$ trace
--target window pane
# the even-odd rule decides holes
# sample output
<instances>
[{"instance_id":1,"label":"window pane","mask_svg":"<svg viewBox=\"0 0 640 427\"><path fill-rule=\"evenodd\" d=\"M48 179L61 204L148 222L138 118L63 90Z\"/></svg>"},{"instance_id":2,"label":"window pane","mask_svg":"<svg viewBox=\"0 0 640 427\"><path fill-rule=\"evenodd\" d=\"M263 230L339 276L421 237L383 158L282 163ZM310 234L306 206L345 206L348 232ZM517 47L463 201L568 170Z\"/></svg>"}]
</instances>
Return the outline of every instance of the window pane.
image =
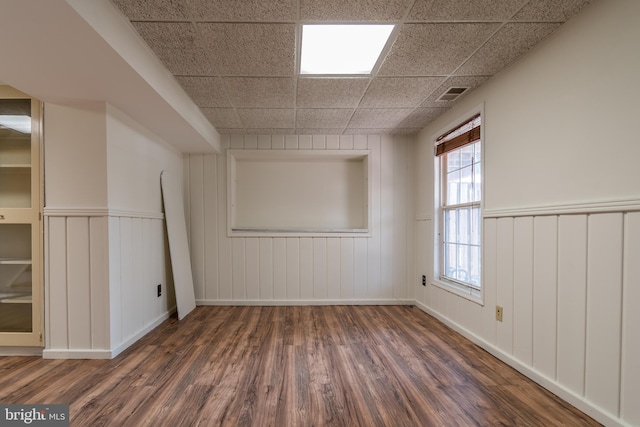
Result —
<instances>
[{"instance_id":1,"label":"window pane","mask_svg":"<svg viewBox=\"0 0 640 427\"><path fill-rule=\"evenodd\" d=\"M446 154L447 168L448 171L454 171L460 168L460 154L459 150L454 150Z\"/></svg>"},{"instance_id":2,"label":"window pane","mask_svg":"<svg viewBox=\"0 0 640 427\"><path fill-rule=\"evenodd\" d=\"M474 188L473 201L480 201L481 199L482 186L481 171L481 165L482 164L478 163L474 165Z\"/></svg>"},{"instance_id":3,"label":"window pane","mask_svg":"<svg viewBox=\"0 0 640 427\"><path fill-rule=\"evenodd\" d=\"M481 143L479 142L477 142L473 144L474 150L474 163L478 163L481 162Z\"/></svg>"},{"instance_id":4,"label":"window pane","mask_svg":"<svg viewBox=\"0 0 640 427\"><path fill-rule=\"evenodd\" d=\"M472 246L470 249L470 272L469 283L479 287L481 283L480 267L481 263L480 251L480 247L476 246Z\"/></svg>"},{"instance_id":5,"label":"window pane","mask_svg":"<svg viewBox=\"0 0 640 427\"><path fill-rule=\"evenodd\" d=\"M470 230L469 243L475 245L480 245L480 233L481 217L480 208L472 208L470 212Z\"/></svg>"},{"instance_id":6,"label":"window pane","mask_svg":"<svg viewBox=\"0 0 640 427\"><path fill-rule=\"evenodd\" d=\"M447 174L447 205L456 204L460 203L459 191L460 183L460 170Z\"/></svg>"},{"instance_id":7,"label":"window pane","mask_svg":"<svg viewBox=\"0 0 640 427\"><path fill-rule=\"evenodd\" d=\"M464 208L458 210L458 221L457 225L458 231L458 238L457 243L463 243L467 244L470 243L469 238L470 215L469 214L471 210Z\"/></svg>"},{"instance_id":8,"label":"window pane","mask_svg":"<svg viewBox=\"0 0 640 427\"><path fill-rule=\"evenodd\" d=\"M472 167L468 166L460 170L460 182L459 186L460 190L459 203L464 203L471 202L473 194L473 182Z\"/></svg>"},{"instance_id":9,"label":"window pane","mask_svg":"<svg viewBox=\"0 0 640 427\"><path fill-rule=\"evenodd\" d=\"M457 253L456 248L458 247L454 244L445 244L444 248L445 250L444 259L445 257L444 270L446 276L453 277L454 270L456 269L457 261Z\"/></svg>"},{"instance_id":10,"label":"window pane","mask_svg":"<svg viewBox=\"0 0 640 427\"><path fill-rule=\"evenodd\" d=\"M459 149L460 153L460 167L463 167L468 166L472 164L474 160L474 148L475 144L470 144L465 146L464 146Z\"/></svg>"},{"instance_id":11,"label":"window pane","mask_svg":"<svg viewBox=\"0 0 640 427\"><path fill-rule=\"evenodd\" d=\"M458 245L457 251L458 253L458 263L457 268L455 272L454 278L465 282L469 282L469 269L470 265L469 252L469 246L465 245Z\"/></svg>"},{"instance_id":12,"label":"window pane","mask_svg":"<svg viewBox=\"0 0 640 427\"><path fill-rule=\"evenodd\" d=\"M444 242L457 242L457 212L454 210L449 210L445 212L445 231Z\"/></svg>"}]
</instances>

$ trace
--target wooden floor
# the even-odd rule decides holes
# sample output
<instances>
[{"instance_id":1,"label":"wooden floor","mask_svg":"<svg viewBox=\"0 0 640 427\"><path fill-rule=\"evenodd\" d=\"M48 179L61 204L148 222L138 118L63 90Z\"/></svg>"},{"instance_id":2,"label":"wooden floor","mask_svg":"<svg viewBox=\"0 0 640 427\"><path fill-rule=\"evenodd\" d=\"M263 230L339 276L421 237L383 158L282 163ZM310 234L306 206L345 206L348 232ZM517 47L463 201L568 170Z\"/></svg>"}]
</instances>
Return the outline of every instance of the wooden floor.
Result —
<instances>
[{"instance_id":1,"label":"wooden floor","mask_svg":"<svg viewBox=\"0 0 640 427\"><path fill-rule=\"evenodd\" d=\"M0 357L0 403L70 403L71 426L115 425L120 426L330 426L589 426L597 423L416 308L407 306L318 306L312 307L199 307L183 321L168 320L114 360L63 361L26 357Z\"/></svg>"}]
</instances>

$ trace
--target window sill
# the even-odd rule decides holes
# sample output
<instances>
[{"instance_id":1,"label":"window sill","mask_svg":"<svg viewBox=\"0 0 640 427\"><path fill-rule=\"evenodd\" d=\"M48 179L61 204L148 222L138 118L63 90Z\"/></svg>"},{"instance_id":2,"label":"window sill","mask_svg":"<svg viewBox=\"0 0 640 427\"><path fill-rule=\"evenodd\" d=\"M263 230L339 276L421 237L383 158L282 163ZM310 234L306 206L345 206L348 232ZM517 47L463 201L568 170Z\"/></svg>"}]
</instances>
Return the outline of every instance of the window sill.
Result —
<instances>
[{"instance_id":1,"label":"window sill","mask_svg":"<svg viewBox=\"0 0 640 427\"><path fill-rule=\"evenodd\" d=\"M463 286L454 283L441 280L434 278L431 282L432 285L459 296L484 307L483 294L482 290L473 290Z\"/></svg>"}]
</instances>

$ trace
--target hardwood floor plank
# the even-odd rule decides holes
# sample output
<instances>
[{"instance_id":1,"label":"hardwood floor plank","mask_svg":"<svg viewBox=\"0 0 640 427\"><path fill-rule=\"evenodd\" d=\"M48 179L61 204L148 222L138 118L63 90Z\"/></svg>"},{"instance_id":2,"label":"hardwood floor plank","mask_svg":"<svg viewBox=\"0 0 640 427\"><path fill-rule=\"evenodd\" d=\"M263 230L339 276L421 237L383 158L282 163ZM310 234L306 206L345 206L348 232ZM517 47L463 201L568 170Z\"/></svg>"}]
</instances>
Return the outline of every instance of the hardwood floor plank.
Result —
<instances>
[{"instance_id":1,"label":"hardwood floor plank","mask_svg":"<svg viewBox=\"0 0 640 427\"><path fill-rule=\"evenodd\" d=\"M30 357L0 357L0 403L69 403L72 425L77 426L321 426L534 426L547 425L592 426L600 425L422 311L410 306L289 306L285 307L199 307L182 322L172 317L113 360L46 360Z\"/></svg>"}]
</instances>

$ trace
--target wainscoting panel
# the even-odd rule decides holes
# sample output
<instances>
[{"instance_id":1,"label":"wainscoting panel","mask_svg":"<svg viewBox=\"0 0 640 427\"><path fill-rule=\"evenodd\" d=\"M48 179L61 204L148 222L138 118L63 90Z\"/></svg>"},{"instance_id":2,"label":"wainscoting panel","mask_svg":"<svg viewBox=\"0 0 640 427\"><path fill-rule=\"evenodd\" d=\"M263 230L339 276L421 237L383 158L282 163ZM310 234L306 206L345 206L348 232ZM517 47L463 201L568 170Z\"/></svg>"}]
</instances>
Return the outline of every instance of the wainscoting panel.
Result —
<instances>
[{"instance_id":1,"label":"wainscoting panel","mask_svg":"<svg viewBox=\"0 0 640 427\"><path fill-rule=\"evenodd\" d=\"M508 218L498 221L497 228L497 243L496 262L501 267L497 271L497 305L503 307L503 320L497 323L497 346L503 351L510 354L513 353L513 345L514 333L513 329L514 309L513 305L514 253L514 223L513 218Z\"/></svg>"},{"instance_id":2,"label":"wainscoting panel","mask_svg":"<svg viewBox=\"0 0 640 427\"><path fill-rule=\"evenodd\" d=\"M520 217L514 219L514 234L513 275L513 308L514 356L529 366L533 365L533 243L533 217Z\"/></svg>"},{"instance_id":3,"label":"wainscoting panel","mask_svg":"<svg viewBox=\"0 0 640 427\"><path fill-rule=\"evenodd\" d=\"M584 394L586 310L587 284L587 215L565 215L558 218L558 293L557 380L575 393Z\"/></svg>"},{"instance_id":4,"label":"wainscoting panel","mask_svg":"<svg viewBox=\"0 0 640 427\"><path fill-rule=\"evenodd\" d=\"M121 216L74 210L58 210L54 213L45 215L45 238L48 261L45 271L46 306L45 341L44 357L57 358L110 358L116 355L167 317L175 304L175 299L166 269L167 251L162 214L149 215L142 213L132 216ZM162 297L157 297L157 284L162 286Z\"/></svg>"},{"instance_id":5,"label":"wainscoting panel","mask_svg":"<svg viewBox=\"0 0 640 427\"><path fill-rule=\"evenodd\" d=\"M637 306L640 301L640 212L625 214L624 233L625 240L624 244L623 277L622 339L621 398L621 416L632 425L640 425L640 362L640 328L640 311Z\"/></svg>"},{"instance_id":6,"label":"wainscoting panel","mask_svg":"<svg viewBox=\"0 0 640 427\"><path fill-rule=\"evenodd\" d=\"M412 223L408 209L410 189L410 137L395 137L375 135L322 135L252 136L232 135L223 137L223 153L219 155L189 155L185 160L185 192L188 196L187 217L197 303L202 304L244 303L249 304L348 302L406 302L413 297L413 261L407 258L413 252ZM293 150L358 149L371 149L372 193L369 202L372 208L371 237L232 237L227 236L227 170L226 148L241 149L289 149Z\"/></svg>"},{"instance_id":7,"label":"wainscoting panel","mask_svg":"<svg viewBox=\"0 0 640 427\"><path fill-rule=\"evenodd\" d=\"M619 212L571 212L564 214L546 213L541 210L539 215L511 211L508 216L493 215L484 218L484 283L484 306L435 286L415 293L418 305L460 331L491 352L602 422L613 425L640 425L640 347L637 326L640 322L637 306L640 301L640 212L627 212L622 205ZM416 256L418 271L428 269L433 257L424 262L426 249L420 245L420 240L429 241L431 221L417 220L416 225ZM495 320L495 304L504 306L503 323Z\"/></svg>"},{"instance_id":8,"label":"wainscoting panel","mask_svg":"<svg viewBox=\"0 0 640 427\"><path fill-rule=\"evenodd\" d=\"M488 219L484 221L483 230L483 268L484 306L482 322L483 326L483 337L490 343L495 345L497 341L497 323L495 319L495 308L497 301L497 219Z\"/></svg>"},{"instance_id":9,"label":"wainscoting panel","mask_svg":"<svg viewBox=\"0 0 640 427\"><path fill-rule=\"evenodd\" d=\"M619 213L589 215L587 262L587 317L585 394L588 399L611 413L619 413L620 389L620 376L622 304L623 215Z\"/></svg>"},{"instance_id":10,"label":"wainscoting panel","mask_svg":"<svg viewBox=\"0 0 640 427\"><path fill-rule=\"evenodd\" d=\"M533 367L549 378L556 379L557 311L557 216L542 216L534 218L533 299ZM499 221L505 221L509 218L500 218Z\"/></svg>"}]
</instances>

